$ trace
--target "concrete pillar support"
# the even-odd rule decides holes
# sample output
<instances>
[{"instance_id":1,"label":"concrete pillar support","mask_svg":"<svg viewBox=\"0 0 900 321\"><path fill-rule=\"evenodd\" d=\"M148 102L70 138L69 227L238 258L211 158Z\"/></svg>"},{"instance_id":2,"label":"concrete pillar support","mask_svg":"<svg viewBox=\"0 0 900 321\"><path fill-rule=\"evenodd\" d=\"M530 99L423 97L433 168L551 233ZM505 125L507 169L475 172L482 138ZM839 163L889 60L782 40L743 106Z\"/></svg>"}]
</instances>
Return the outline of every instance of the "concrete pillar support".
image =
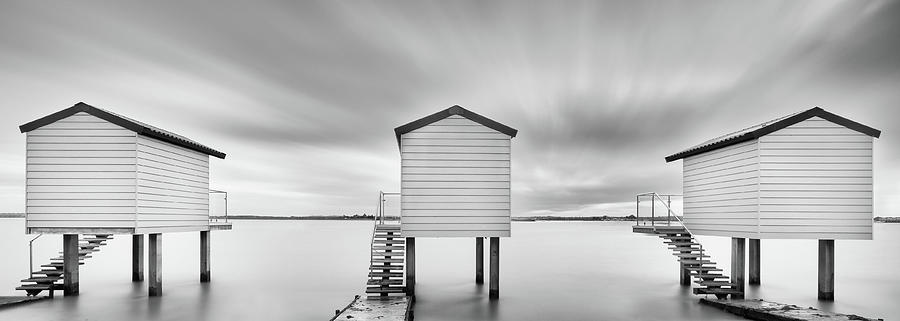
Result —
<instances>
[{"instance_id":1,"label":"concrete pillar support","mask_svg":"<svg viewBox=\"0 0 900 321\"><path fill-rule=\"evenodd\" d=\"M731 261L731 282L735 284L735 289L741 292L741 294L732 295L732 299L743 299L744 297L745 282L744 278L745 264L745 238L732 238Z\"/></svg>"},{"instance_id":2,"label":"concrete pillar support","mask_svg":"<svg viewBox=\"0 0 900 321\"><path fill-rule=\"evenodd\" d=\"M475 248L475 280L476 284L484 284L484 244L482 237L476 237Z\"/></svg>"},{"instance_id":3,"label":"concrete pillar support","mask_svg":"<svg viewBox=\"0 0 900 321\"><path fill-rule=\"evenodd\" d=\"M818 263L818 299L825 301L834 301L834 240L819 240Z\"/></svg>"},{"instance_id":4,"label":"concrete pillar support","mask_svg":"<svg viewBox=\"0 0 900 321\"><path fill-rule=\"evenodd\" d=\"M500 237L490 237L490 270L489 299L494 300L499 299L499 295L500 253Z\"/></svg>"},{"instance_id":5,"label":"concrete pillar support","mask_svg":"<svg viewBox=\"0 0 900 321\"><path fill-rule=\"evenodd\" d=\"M200 231L200 283L206 283L210 282L210 231Z\"/></svg>"},{"instance_id":6,"label":"concrete pillar support","mask_svg":"<svg viewBox=\"0 0 900 321\"><path fill-rule=\"evenodd\" d=\"M760 276L760 239L749 239L749 270L748 283L751 285L759 285L761 281Z\"/></svg>"},{"instance_id":7,"label":"concrete pillar support","mask_svg":"<svg viewBox=\"0 0 900 321\"><path fill-rule=\"evenodd\" d=\"M416 271L415 252L415 237L406 237L406 261L406 291L408 296L415 296Z\"/></svg>"},{"instance_id":8,"label":"concrete pillar support","mask_svg":"<svg viewBox=\"0 0 900 321\"><path fill-rule=\"evenodd\" d=\"M142 235L136 234L132 236L132 282L142 282L144 279L144 236Z\"/></svg>"},{"instance_id":9,"label":"concrete pillar support","mask_svg":"<svg viewBox=\"0 0 900 321\"><path fill-rule=\"evenodd\" d=\"M162 239L161 234L149 234L148 263L148 267L149 271L148 275L149 281L149 296L162 296Z\"/></svg>"},{"instance_id":10,"label":"concrete pillar support","mask_svg":"<svg viewBox=\"0 0 900 321\"><path fill-rule=\"evenodd\" d=\"M65 296L75 296L79 295L79 244L78 234L63 234L63 271L64 283L63 288Z\"/></svg>"}]
</instances>

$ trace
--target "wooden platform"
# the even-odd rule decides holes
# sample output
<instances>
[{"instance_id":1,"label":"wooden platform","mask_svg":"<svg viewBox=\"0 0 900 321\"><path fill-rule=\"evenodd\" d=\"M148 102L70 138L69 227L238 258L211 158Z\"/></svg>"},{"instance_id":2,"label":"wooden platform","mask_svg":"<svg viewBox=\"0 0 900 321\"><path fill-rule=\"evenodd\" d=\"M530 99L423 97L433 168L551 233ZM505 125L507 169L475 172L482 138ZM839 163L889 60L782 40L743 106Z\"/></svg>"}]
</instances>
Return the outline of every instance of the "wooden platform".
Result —
<instances>
[{"instance_id":1,"label":"wooden platform","mask_svg":"<svg viewBox=\"0 0 900 321\"><path fill-rule=\"evenodd\" d=\"M0 296L0 308L4 308L15 305L20 304L46 299L49 297L43 296Z\"/></svg>"},{"instance_id":2,"label":"wooden platform","mask_svg":"<svg viewBox=\"0 0 900 321\"><path fill-rule=\"evenodd\" d=\"M232 223L230 222L209 222L209 231L226 230L232 230Z\"/></svg>"},{"instance_id":3,"label":"wooden platform","mask_svg":"<svg viewBox=\"0 0 900 321\"><path fill-rule=\"evenodd\" d=\"M345 320L368 321L372 320L385 321L404 321L413 320L412 303L410 297L404 296L380 297L373 297L367 298L363 296L357 296L347 307L342 310L338 310L336 314L330 321L341 320Z\"/></svg>"},{"instance_id":4,"label":"wooden platform","mask_svg":"<svg viewBox=\"0 0 900 321\"><path fill-rule=\"evenodd\" d=\"M707 305L719 308L727 312L753 320L802 321L848 321L852 320L873 321L882 319L877 319L867 318L855 315L848 315L828 312L810 308L806 308L790 305L760 300L714 300L700 299L701 304Z\"/></svg>"}]
</instances>

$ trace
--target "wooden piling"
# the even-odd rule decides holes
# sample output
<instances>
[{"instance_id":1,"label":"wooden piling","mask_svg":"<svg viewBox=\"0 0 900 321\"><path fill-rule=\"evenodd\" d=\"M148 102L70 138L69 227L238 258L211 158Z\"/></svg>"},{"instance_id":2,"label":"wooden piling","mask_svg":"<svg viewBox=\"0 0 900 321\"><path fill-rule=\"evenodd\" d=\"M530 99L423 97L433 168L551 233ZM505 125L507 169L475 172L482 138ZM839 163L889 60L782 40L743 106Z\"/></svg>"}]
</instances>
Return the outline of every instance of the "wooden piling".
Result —
<instances>
[{"instance_id":1,"label":"wooden piling","mask_svg":"<svg viewBox=\"0 0 900 321\"><path fill-rule=\"evenodd\" d=\"M819 240L818 263L818 299L826 301L834 301L834 240Z\"/></svg>"},{"instance_id":2,"label":"wooden piling","mask_svg":"<svg viewBox=\"0 0 900 321\"><path fill-rule=\"evenodd\" d=\"M415 286L416 278L415 265L416 267L415 258L415 237L406 237L406 253L405 251L406 258L406 291L408 296L415 296Z\"/></svg>"},{"instance_id":3,"label":"wooden piling","mask_svg":"<svg viewBox=\"0 0 900 321\"><path fill-rule=\"evenodd\" d=\"M132 238L132 282L142 282L144 279L144 236L139 234L135 234Z\"/></svg>"},{"instance_id":4,"label":"wooden piling","mask_svg":"<svg viewBox=\"0 0 900 321\"><path fill-rule=\"evenodd\" d=\"M749 270L748 283L751 285L759 285L761 281L760 280L760 239L749 239Z\"/></svg>"},{"instance_id":5,"label":"wooden piling","mask_svg":"<svg viewBox=\"0 0 900 321\"><path fill-rule=\"evenodd\" d=\"M64 234L63 237L63 269L64 283L63 288L65 296L75 296L79 295L79 244L78 234Z\"/></svg>"},{"instance_id":6,"label":"wooden piling","mask_svg":"<svg viewBox=\"0 0 900 321\"><path fill-rule=\"evenodd\" d=\"M476 284L484 284L484 243L482 237L476 237L475 260L475 280Z\"/></svg>"},{"instance_id":7,"label":"wooden piling","mask_svg":"<svg viewBox=\"0 0 900 321\"><path fill-rule=\"evenodd\" d=\"M732 237L731 262L731 282L735 285L734 288L742 293L740 294L732 294L731 299L743 299L745 295L743 295L745 287L744 275L745 265L745 238L738 238Z\"/></svg>"},{"instance_id":8,"label":"wooden piling","mask_svg":"<svg viewBox=\"0 0 900 321\"><path fill-rule=\"evenodd\" d=\"M500 271L499 267L500 261L500 237L490 237L490 274L489 295L489 299L494 300L499 299L499 277Z\"/></svg>"},{"instance_id":9,"label":"wooden piling","mask_svg":"<svg viewBox=\"0 0 900 321\"><path fill-rule=\"evenodd\" d=\"M162 296L162 277L161 273L162 267L162 241L161 234L149 234L148 262L149 274L148 272L149 284L149 296Z\"/></svg>"},{"instance_id":10,"label":"wooden piling","mask_svg":"<svg viewBox=\"0 0 900 321\"><path fill-rule=\"evenodd\" d=\"M200 231L200 283L206 283L210 282L210 231Z\"/></svg>"}]
</instances>

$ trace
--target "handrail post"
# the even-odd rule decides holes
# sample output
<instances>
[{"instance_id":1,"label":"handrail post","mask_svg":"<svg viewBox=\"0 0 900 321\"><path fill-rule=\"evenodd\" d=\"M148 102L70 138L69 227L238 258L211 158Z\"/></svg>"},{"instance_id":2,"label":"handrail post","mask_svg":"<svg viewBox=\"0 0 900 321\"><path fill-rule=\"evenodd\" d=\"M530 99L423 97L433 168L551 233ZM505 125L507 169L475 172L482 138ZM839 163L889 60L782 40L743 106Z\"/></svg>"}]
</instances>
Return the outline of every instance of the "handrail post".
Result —
<instances>
[{"instance_id":1,"label":"handrail post","mask_svg":"<svg viewBox=\"0 0 900 321\"><path fill-rule=\"evenodd\" d=\"M651 225L655 227L655 192L652 196L651 194Z\"/></svg>"},{"instance_id":2,"label":"handrail post","mask_svg":"<svg viewBox=\"0 0 900 321\"><path fill-rule=\"evenodd\" d=\"M667 195L667 225L670 225L671 223L671 213L672 215L671 206L671 195Z\"/></svg>"},{"instance_id":3,"label":"handrail post","mask_svg":"<svg viewBox=\"0 0 900 321\"><path fill-rule=\"evenodd\" d=\"M29 269L28 267L29 274L29 278L33 278L33 242L43 235L44 234L38 234L38 235L29 241Z\"/></svg>"},{"instance_id":4,"label":"handrail post","mask_svg":"<svg viewBox=\"0 0 900 321\"><path fill-rule=\"evenodd\" d=\"M636 210L635 214L636 220L636 225L640 225L639 207L640 199L640 195L636 195ZM646 225L645 223L644 225Z\"/></svg>"}]
</instances>

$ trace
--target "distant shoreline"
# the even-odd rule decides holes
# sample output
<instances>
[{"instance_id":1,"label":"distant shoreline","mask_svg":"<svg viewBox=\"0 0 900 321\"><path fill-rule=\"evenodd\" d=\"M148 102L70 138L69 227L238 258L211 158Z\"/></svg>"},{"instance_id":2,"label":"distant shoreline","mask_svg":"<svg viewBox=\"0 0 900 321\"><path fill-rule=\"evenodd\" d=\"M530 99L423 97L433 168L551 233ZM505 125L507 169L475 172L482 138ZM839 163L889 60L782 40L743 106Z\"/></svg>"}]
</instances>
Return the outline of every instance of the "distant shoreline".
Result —
<instances>
[{"instance_id":1,"label":"distant shoreline","mask_svg":"<svg viewBox=\"0 0 900 321\"><path fill-rule=\"evenodd\" d=\"M363 214L364 215L335 215L313 216L281 216L259 215L228 215L227 220L335 220L358 221L373 221L375 216ZM571 216L513 216L510 220L518 222L543 221L635 221L634 215L622 216L603 216L587 216L583 217ZM876 223L900 223L900 217L876 217L872 220ZM0 213L0 218L24 218L24 213ZM225 220L225 216L211 216L211 219ZM390 220L398 220L397 216L386 216L385 219ZM661 219L657 218L657 221L665 221L665 218Z\"/></svg>"}]
</instances>

